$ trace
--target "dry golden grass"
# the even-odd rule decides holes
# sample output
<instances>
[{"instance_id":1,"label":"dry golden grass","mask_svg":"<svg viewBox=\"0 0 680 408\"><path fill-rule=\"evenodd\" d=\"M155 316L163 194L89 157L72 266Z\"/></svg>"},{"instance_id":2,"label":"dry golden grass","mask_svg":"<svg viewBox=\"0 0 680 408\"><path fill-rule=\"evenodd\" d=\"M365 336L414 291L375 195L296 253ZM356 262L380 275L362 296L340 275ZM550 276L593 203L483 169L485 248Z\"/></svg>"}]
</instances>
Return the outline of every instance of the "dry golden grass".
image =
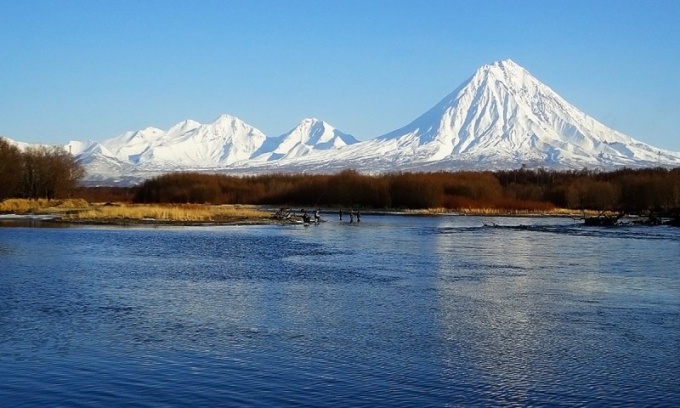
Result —
<instances>
[{"instance_id":1,"label":"dry golden grass","mask_svg":"<svg viewBox=\"0 0 680 408\"><path fill-rule=\"evenodd\" d=\"M508 209L480 208L468 208L458 210L459 213L468 215L489 216L547 216L570 217L581 217L598 215L601 212L590 210L577 210L558 208L543 210Z\"/></svg>"},{"instance_id":2,"label":"dry golden grass","mask_svg":"<svg viewBox=\"0 0 680 408\"><path fill-rule=\"evenodd\" d=\"M231 205L227 206L199 205L174 205L121 204L117 205L97 205L84 210L64 213L61 219L71 221L84 221L113 222L117 221L140 222L151 222L155 221L168 222L187 222L191 223L216 222L228 222L252 220L259 220L268 218L271 214L249 206L239 206Z\"/></svg>"},{"instance_id":3,"label":"dry golden grass","mask_svg":"<svg viewBox=\"0 0 680 408\"><path fill-rule=\"evenodd\" d=\"M0 202L0 212L25 213L59 212L60 211L86 208L90 206L88 202L82 199L46 200L48 199L8 199Z\"/></svg>"},{"instance_id":4,"label":"dry golden grass","mask_svg":"<svg viewBox=\"0 0 680 408\"><path fill-rule=\"evenodd\" d=\"M553 214L553 210L546 211L536 210L514 209L481 208L465 208L458 211L458 212L469 215L497 216L506 215L526 215L549 214Z\"/></svg>"},{"instance_id":5,"label":"dry golden grass","mask_svg":"<svg viewBox=\"0 0 680 408\"><path fill-rule=\"evenodd\" d=\"M117 223L172 222L189 223L224 222L255 221L266 219L272 215L268 212L261 211L252 206L238 205L200 205L196 204L176 205L122 204L109 205L99 204L93 205L82 199L56 200L36 199L10 199L0 202L0 212L20 214L53 214L58 220L72 222Z\"/></svg>"},{"instance_id":6,"label":"dry golden grass","mask_svg":"<svg viewBox=\"0 0 680 408\"><path fill-rule=\"evenodd\" d=\"M536 214L539 212L533 211L534 212L526 211L520 211L504 209L486 208L460 208L456 209L438 208L430 208L432 209L412 210L405 211L410 214L430 215L437 214L449 214L453 213L469 215L503 215L525 214Z\"/></svg>"},{"instance_id":7,"label":"dry golden grass","mask_svg":"<svg viewBox=\"0 0 680 408\"><path fill-rule=\"evenodd\" d=\"M600 214L598 211L586 210L587 211L557 208L543 210L529 209L509 209L487 208L462 208L456 209L436 208L431 209L415 210L409 210L405 213L414 214L448 214L455 213L473 216L538 216L542 215L549 216L577 217L592 216Z\"/></svg>"}]
</instances>

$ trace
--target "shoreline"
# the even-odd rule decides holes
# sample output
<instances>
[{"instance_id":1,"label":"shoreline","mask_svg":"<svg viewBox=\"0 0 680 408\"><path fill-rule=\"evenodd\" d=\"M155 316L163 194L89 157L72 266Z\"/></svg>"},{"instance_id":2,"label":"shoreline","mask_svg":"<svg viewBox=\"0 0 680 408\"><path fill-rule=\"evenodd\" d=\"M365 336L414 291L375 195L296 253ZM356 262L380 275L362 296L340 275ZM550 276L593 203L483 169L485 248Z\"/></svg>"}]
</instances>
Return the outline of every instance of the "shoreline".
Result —
<instances>
[{"instance_id":1,"label":"shoreline","mask_svg":"<svg viewBox=\"0 0 680 408\"><path fill-rule=\"evenodd\" d=\"M311 225L295 217L288 219L278 219L274 217L274 213L266 210L260 210L270 215L257 217L230 217L217 220L183 220L140 218L91 218L69 219L62 218L58 212L52 213L25 213L21 214L5 213L0 213L0 227L10 226L29 227L85 227L89 226L112 227L206 227L229 226L254 226L275 225L282 226ZM566 213L528 213L518 214L512 213L498 214L476 213L442 212L415 211L375 210L362 212L362 216L374 217L393 216L418 217L475 217L480 218L485 226L492 226L483 221L484 218L569 218L589 225L585 222L588 218L597 217L597 213ZM643 217L631 215L627 217L629 221L618 224L601 224L605 226L648 226L652 224L636 221ZM338 222L336 211L321 211L321 223L330 222Z\"/></svg>"},{"instance_id":2,"label":"shoreline","mask_svg":"<svg viewBox=\"0 0 680 408\"><path fill-rule=\"evenodd\" d=\"M203 219L126 216L79 216L86 211L92 211L92 208L63 210L59 208L44 208L37 211L15 212L0 212L0 222L32 223L62 225L105 226L227 226L270 225L299 225L303 223L295 216L289 220L275 218L276 210L270 207L262 207L248 206L246 210L257 212L249 215L241 214L226 215L215 213ZM524 218L568 218L581 219L598 213L592 212L572 212L562 211L533 213L528 211L516 212L491 212L482 210L452 211L444 211L440 209L410 210L386 209L361 211L362 215L370 217L397 216L432 217L436 216L459 217ZM321 209L322 220L326 221L336 218L338 211L333 209ZM216 206L198 205L201 210L213 211ZM142 205L134 208L146 208Z\"/></svg>"},{"instance_id":3,"label":"shoreline","mask_svg":"<svg viewBox=\"0 0 680 408\"><path fill-rule=\"evenodd\" d=\"M0 202L0 221L9 220L49 223L65 225L158 226L290 225L304 224L301 215L305 208L278 207L266 205L160 204L102 203L90 203L81 199L55 200L39 200L13 199ZM514 217L523 218L570 218L582 220L593 217L615 215L615 213L584 210L555 209L550 211L536 211L525 209L504 210L489 208L469 208L453 210L442 208L424 209L358 209L363 216L373 217L388 216L448 216L506 218ZM324 221L337 219L340 207L318 208ZM349 209L342 208L343 213L349 216ZM284 216L280 216L281 210L285 210ZM311 206L307 211L313 211Z\"/></svg>"},{"instance_id":4,"label":"shoreline","mask_svg":"<svg viewBox=\"0 0 680 408\"><path fill-rule=\"evenodd\" d=\"M231 220L227 219L218 221L191 221L175 220L153 219L86 219L70 220L39 214L0 214L0 223L35 224L62 226L120 226L124 227L169 226L237 226L258 225L281 224L275 220L261 219L245 219L241 218Z\"/></svg>"}]
</instances>

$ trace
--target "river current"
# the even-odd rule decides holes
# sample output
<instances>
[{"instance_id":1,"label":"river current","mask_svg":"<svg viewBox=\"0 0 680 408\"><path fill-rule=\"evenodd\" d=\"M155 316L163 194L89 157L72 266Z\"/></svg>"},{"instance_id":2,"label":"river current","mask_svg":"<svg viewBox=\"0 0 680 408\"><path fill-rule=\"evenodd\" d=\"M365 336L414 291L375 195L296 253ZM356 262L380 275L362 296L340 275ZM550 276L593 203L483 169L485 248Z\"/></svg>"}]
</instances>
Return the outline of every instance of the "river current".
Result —
<instances>
[{"instance_id":1,"label":"river current","mask_svg":"<svg viewBox=\"0 0 680 408\"><path fill-rule=\"evenodd\" d=\"M364 216L361 223L340 222L329 215L329 222L310 226L99 227L41 228L5 224L0 229L0 406L25 406L310 406L679 406L680 397L680 229L668 227L586 227L568 218L490 218L447 216Z\"/></svg>"}]
</instances>

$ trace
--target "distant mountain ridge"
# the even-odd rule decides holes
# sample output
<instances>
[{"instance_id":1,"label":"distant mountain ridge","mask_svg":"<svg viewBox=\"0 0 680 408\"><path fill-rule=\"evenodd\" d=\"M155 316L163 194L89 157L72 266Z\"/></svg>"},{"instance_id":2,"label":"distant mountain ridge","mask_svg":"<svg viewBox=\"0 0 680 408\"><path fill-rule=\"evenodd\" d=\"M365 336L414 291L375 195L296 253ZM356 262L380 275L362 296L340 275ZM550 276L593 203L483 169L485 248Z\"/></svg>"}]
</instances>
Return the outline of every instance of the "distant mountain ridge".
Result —
<instances>
[{"instance_id":1,"label":"distant mountain ridge","mask_svg":"<svg viewBox=\"0 0 680 408\"><path fill-rule=\"evenodd\" d=\"M168 171L187 170L219 171L246 174L280 171L293 172L333 172L348 168L371 173L406 170L421 171L472 169L504 169L522 166L561 169L636 167L680 165L680 153L655 148L607 127L570 104L511 59L481 66L471 77L429 110L403 127L376 138L361 142L327 123L313 118L304 119L295 128L277 137L266 137L261 131L233 116L223 115L208 125L186 119L166 131L152 127L124 134L102 142L70 142L67 146L87 167L89 181L103 183L139 180Z\"/></svg>"},{"instance_id":2,"label":"distant mountain ridge","mask_svg":"<svg viewBox=\"0 0 680 408\"><path fill-rule=\"evenodd\" d=\"M225 114L217 118L214 122L204 125L191 120L186 120L177 124L166 131L151 127L135 132L128 132L116 138L104 141L101 145L117 159L134 165L155 167L160 166L188 166L211 167L227 166L236 162L250 158L267 137L261 131L235 117Z\"/></svg>"},{"instance_id":3,"label":"distant mountain ridge","mask_svg":"<svg viewBox=\"0 0 680 408\"><path fill-rule=\"evenodd\" d=\"M270 161L289 158L302 157L315 150L328 150L358 143L359 141L350 135L339 131L327 123L314 118L306 118L293 129L279 137L267 139L258 150L253 155L254 160L263 160Z\"/></svg>"}]
</instances>

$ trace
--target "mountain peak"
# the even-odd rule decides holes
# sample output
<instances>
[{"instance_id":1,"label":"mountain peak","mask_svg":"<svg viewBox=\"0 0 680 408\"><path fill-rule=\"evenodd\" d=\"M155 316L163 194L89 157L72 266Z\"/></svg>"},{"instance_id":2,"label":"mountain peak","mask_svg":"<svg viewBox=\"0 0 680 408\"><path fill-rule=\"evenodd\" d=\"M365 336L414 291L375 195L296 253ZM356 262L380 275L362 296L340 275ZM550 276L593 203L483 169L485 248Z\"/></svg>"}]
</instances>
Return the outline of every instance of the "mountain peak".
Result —
<instances>
[{"instance_id":1,"label":"mountain peak","mask_svg":"<svg viewBox=\"0 0 680 408\"><path fill-rule=\"evenodd\" d=\"M177 131L182 132L199 127L201 125L200 123L190 119L186 119L186 120L180 122L174 125L170 128L170 131ZM164 133L161 129L155 129L160 133Z\"/></svg>"},{"instance_id":2,"label":"mountain peak","mask_svg":"<svg viewBox=\"0 0 680 408\"><path fill-rule=\"evenodd\" d=\"M312 129L321 129L328 128L333 129L333 127L327 123L322 120L320 120L316 118L305 118L299 123L297 127L299 128Z\"/></svg>"},{"instance_id":3,"label":"mountain peak","mask_svg":"<svg viewBox=\"0 0 680 408\"><path fill-rule=\"evenodd\" d=\"M521 88L526 86L528 82L536 83L540 82L535 78L524 68L510 59L506 59L484 65L478 69L472 77L471 82L481 84L491 84L495 81L499 81L507 86L512 86Z\"/></svg>"},{"instance_id":4,"label":"mountain peak","mask_svg":"<svg viewBox=\"0 0 680 408\"><path fill-rule=\"evenodd\" d=\"M275 138L269 138L263 145L253 156L268 161L283 159L294 159L309 155L313 152L334 149L359 142L352 136L339 131L329 124L316 118L303 118L297 126L288 132Z\"/></svg>"},{"instance_id":5,"label":"mountain peak","mask_svg":"<svg viewBox=\"0 0 680 408\"><path fill-rule=\"evenodd\" d=\"M508 58L503 60L496 61L489 65L497 66L501 68L508 69L525 69L519 65L513 60Z\"/></svg>"},{"instance_id":6,"label":"mountain peak","mask_svg":"<svg viewBox=\"0 0 680 408\"><path fill-rule=\"evenodd\" d=\"M213 129L213 132L220 134L224 136L232 134L234 135L239 134L248 134L255 133L264 137L264 134L252 126L235 116L227 114L222 114L213 122L207 125L207 128Z\"/></svg>"},{"instance_id":7,"label":"mountain peak","mask_svg":"<svg viewBox=\"0 0 680 408\"><path fill-rule=\"evenodd\" d=\"M240 121L241 120L236 117L225 113L217 117L211 124L229 123Z\"/></svg>"},{"instance_id":8,"label":"mountain peak","mask_svg":"<svg viewBox=\"0 0 680 408\"><path fill-rule=\"evenodd\" d=\"M333 126L322 120L315 118L305 118L293 129L285 135L281 135L286 138L293 138L300 143L318 147L322 145L329 144L333 146L349 144L354 143L356 140L351 136L338 131Z\"/></svg>"}]
</instances>

